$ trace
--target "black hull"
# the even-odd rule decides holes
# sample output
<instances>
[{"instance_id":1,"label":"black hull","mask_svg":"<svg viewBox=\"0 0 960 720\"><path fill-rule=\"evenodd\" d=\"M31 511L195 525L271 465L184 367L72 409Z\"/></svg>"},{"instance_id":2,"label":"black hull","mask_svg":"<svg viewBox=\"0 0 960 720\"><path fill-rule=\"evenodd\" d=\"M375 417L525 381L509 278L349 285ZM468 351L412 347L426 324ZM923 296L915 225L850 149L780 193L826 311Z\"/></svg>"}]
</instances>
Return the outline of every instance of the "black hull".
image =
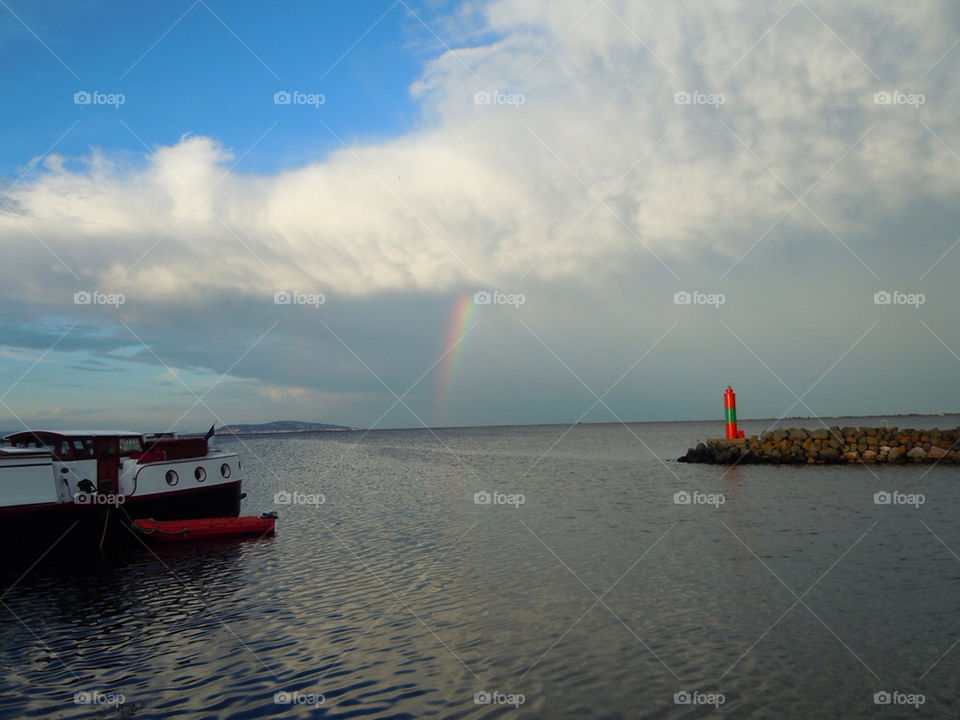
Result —
<instances>
[{"instance_id":1,"label":"black hull","mask_svg":"<svg viewBox=\"0 0 960 720\"><path fill-rule=\"evenodd\" d=\"M0 547L4 556L18 563L24 559L37 559L46 554L57 556L78 552L86 554L114 548L141 544L130 527L133 520L147 518L162 520L239 516L241 505L241 481L231 484L143 499L130 498L120 506L106 506L65 504L32 510L4 509L0 513Z\"/></svg>"}]
</instances>

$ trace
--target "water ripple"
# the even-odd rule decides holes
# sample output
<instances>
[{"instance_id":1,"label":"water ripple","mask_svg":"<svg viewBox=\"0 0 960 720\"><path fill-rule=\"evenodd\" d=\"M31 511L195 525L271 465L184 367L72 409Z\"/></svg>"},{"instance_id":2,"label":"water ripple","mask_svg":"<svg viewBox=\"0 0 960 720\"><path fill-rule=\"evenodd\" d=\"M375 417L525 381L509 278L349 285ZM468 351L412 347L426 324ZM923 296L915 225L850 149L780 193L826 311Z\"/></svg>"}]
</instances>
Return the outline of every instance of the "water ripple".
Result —
<instances>
[{"instance_id":1,"label":"water ripple","mask_svg":"<svg viewBox=\"0 0 960 720\"><path fill-rule=\"evenodd\" d=\"M566 428L497 428L428 432L388 431L369 434L358 444L354 433L248 440L246 512L270 510L277 491L323 493L326 502L316 506L283 506L275 538L129 550L112 556L43 563L2 597L0 717L204 718L349 717L701 717L707 708L673 703L680 691L724 694L719 712L739 717L875 716L874 691L924 692L928 701L910 716L943 716L960 702L955 653L934 664L957 639L960 571L948 548L960 549L960 489L953 469L882 468L882 481L891 487L917 487L935 501L915 510L874 506L875 477L845 468L718 468L662 464L707 431L694 424L634 425L656 457L623 426L577 426L548 454ZM725 495L719 508L674 505L672 495L681 488ZM74 704L75 692L123 693L126 702L117 706ZM479 491L525 495L521 506L474 504ZM474 703L477 692L524 698L518 708ZM19 575L6 573L2 585L9 589Z\"/></svg>"}]
</instances>

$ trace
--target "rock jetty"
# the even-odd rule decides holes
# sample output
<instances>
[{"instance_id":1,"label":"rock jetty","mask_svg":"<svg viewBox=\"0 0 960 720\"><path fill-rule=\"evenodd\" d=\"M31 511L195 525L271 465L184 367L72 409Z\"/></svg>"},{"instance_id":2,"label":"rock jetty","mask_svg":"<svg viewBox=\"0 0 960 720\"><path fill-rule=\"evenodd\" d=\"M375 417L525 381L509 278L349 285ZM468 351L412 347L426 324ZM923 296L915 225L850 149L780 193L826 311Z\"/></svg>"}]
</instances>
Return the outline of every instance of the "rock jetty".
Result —
<instances>
[{"instance_id":1,"label":"rock jetty","mask_svg":"<svg viewBox=\"0 0 960 720\"><path fill-rule=\"evenodd\" d=\"M896 427L834 427L810 430L799 428L777 429L739 439L710 439L689 450L678 462L723 464L740 463L795 464L882 464L923 463L960 464L960 427L950 430L932 429L928 430L900 429Z\"/></svg>"}]
</instances>

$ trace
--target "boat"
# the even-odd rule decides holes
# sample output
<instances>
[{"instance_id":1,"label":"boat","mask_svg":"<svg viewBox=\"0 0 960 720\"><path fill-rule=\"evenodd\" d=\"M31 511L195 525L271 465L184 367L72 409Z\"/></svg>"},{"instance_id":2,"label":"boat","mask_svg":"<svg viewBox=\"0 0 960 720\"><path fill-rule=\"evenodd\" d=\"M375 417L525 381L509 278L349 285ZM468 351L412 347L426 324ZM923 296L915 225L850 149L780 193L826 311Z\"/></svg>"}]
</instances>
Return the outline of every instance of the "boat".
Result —
<instances>
[{"instance_id":1,"label":"boat","mask_svg":"<svg viewBox=\"0 0 960 720\"><path fill-rule=\"evenodd\" d=\"M273 534L276 518L276 513L269 513L259 516L188 519L160 521L153 519L138 519L133 522L134 529L153 539L168 541L182 541L244 536L257 536L261 537Z\"/></svg>"},{"instance_id":2,"label":"boat","mask_svg":"<svg viewBox=\"0 0 960 720\"><path fill-rule=\"evenodd\" d=\"M0 538L7 553L21 551L37 556L55 546L97 550L107 542L133 538L129 527L136 519L174 520L239 516L242 498L241 461L237 453L218 450L212 446L213 428L206 435L154 434L105 430L30 430L8 434L0 441Z\"/></svg>"}]
</instances>

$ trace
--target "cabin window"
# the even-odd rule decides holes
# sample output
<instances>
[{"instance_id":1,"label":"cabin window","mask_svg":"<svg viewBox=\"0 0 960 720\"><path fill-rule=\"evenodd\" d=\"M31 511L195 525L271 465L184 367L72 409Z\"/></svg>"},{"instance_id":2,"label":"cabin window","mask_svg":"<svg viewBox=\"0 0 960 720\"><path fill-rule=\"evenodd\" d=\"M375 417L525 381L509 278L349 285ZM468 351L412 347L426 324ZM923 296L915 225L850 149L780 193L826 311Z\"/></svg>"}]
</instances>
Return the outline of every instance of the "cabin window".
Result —
<instances>
[{"instance_id":1,"label":"cabin window","mask_svg":"<svg viewBox=\"0 0 960 720\"><path fill-rule=\"evenodd\" d=\"M168 470L165 475L165 479L168 485L173 486L177 485L179 478L178 473L174 470Z\"/></svg>"},{"instance_id":2,"label":"cabin window","mask_svg":"<svg viewBox=\"0 0 960 720\"><path fill-rule=\"evenodd\" d=\"M16 447L27 448L48 449L52 450L55 444L55 438L49 433L42 433L24 432L11 437L9 442Z\"/></svg>"},{"instance_id":3,"label":"cabin window","mask_svg":"<svg viewBox=\"0 0 960 720\"><path fill-rule=\"evenodd\" d=\"M143 452L143 445L141 437L119 437L120 455L129 455L141 453Z\"/></svg>"},{"instance_id":4,"label":"cabin window","mask_svg":"<svg viewBox=\"0 0 960 720\"><path fill-rule=\"evenodd\" d=\"M223 463L220 468L221 474L224 478L229 478L231 474L231 469L228 463Z\"/></svg>"},{"instance_id":5,"label":"cabin window","mask_svg":"<svg viewBox=\"0 0 960 720\"><path fill-rule=\"evenodd\" d=\"M79 459L85 459L94 457L94 449L92 439L84 438L82 439L73 439L72 443L76 458Z\"/></svg>"},{"instance_id":6,"label":"cabin window","mask_svg":"<svg viewBox=\"0 0 960 720\"><path fill-rule=\"evenodd\" d=\"M205 482L207 475L206 470L201 466L196 467L194 473L196 482Z\"/></svg>"},{"instance_id":7,"label":"cabin window","mask_svg":"<svg viewBox=\"0 0 960 720\"><path fill-rule=\"evenodd\" d=\"M73 455L72 449L69 440L64 439L57 442L54 453L58 459L65 460L72 459Z\"/></svg>"}]
</instances>

